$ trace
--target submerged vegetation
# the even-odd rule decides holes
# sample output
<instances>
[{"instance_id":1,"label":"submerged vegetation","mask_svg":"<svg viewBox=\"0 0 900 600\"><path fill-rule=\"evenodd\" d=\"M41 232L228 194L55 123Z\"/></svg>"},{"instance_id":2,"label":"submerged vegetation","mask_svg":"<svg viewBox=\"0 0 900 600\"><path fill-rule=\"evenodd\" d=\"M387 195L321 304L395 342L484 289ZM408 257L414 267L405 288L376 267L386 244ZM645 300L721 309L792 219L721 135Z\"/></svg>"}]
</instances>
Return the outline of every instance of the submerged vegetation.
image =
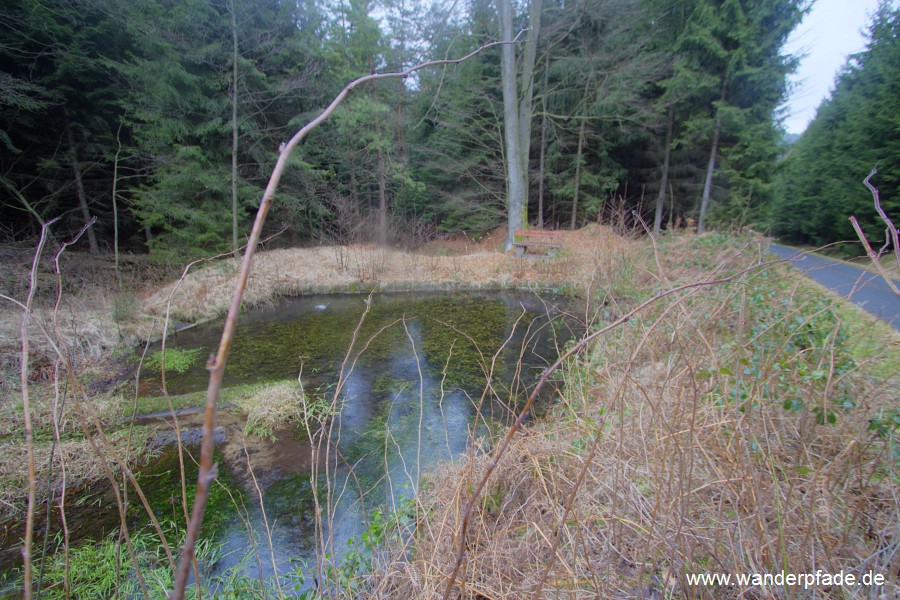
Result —
<instances>
[{"instance_id":1,"label":"submerged vegetation","mask_svg":"<svg viewBox=\"0 0 900 600\"><path fill-rule=\"evenodd\" d=\"M183 373L189 369L196 361L200 353L200 349L190 349L168 348L164 351L160 351L148 356L145 364L148 369L155 372L160 372L164 370L169 370L179 373Z\"/></svg>"}]
</instances>

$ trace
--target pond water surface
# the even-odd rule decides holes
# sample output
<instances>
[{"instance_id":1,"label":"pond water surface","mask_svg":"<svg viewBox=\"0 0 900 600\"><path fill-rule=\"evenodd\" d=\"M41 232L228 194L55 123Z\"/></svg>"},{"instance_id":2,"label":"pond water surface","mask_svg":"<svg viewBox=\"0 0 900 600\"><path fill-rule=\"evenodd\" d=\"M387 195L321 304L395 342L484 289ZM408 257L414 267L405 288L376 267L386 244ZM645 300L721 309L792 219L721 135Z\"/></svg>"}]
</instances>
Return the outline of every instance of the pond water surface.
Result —
<instances>
[{"instance_id":1,"label":"pond water surface","mask_svg":"<svg viewBox=\"0 0 900 600\"><path fill-rule=\"evenodd\" d=\"M416 493L421 477L440 462L460 457L475 438L500 431L511 419L559 348L582 331L576 319L564 313L571 305L567 300L521 292L492 291L463 293L406 293L371 295L315 295L279 301L275 306L242 313L225 375L225 386L300 378L309 398L337 398L338 411L331 422L332 434L325 443L312 444L305 427L280 431L275 441L242 435L243 419L235 413L220 412L217 448L223 486L209 508L204 532L221 544L225 555L216 568L219 574L238 570L248 577L272 578L276 570L281 578L329 552L334 557L345 551L351 538L359 539L374 508L389 511ZM199 350L202 358L184 373L167 373L167 390L173 395L205 389L209 379L204 359L218 347L222 320L179 332L166 346ZM150 501L162 518L182 519L177 462L171 450L141 476ZM199 415L183 415L181 428L199 427ZM145 393L155 394L160 383L151 378L141 384ZM322 518L317 529L314 491L318 493ZM260 507L257 485L262 494L265 514ZM143 422L159 422L166 418L149 418Z\"/></svg>"},{"instance_id":2,"label":"pond water surface","mask_svg":"<svg viewBox=\"0 0 900 600\"><path fill-rule=\"evenodd\" d=\"M305 391L329 397L339 384L340 412L334 424L329 469L333 500L323 537L333 536L335 552L340 552L349 538L361 535L367 514L375 507L395 508L401 498L414 496L421 474L463 453L473 439L509 422L544 368L558 356L558 348L580 331L576 319L564 315L569 302L520 292L492 291L473 293L405 293L372 295L322 295L283 300L277 306L242 314L225 376L226 385L297 377L301 370ZM264 505L274 543L275 564L282 575L300 560L315 563L313 493L309 467L312 461L300 444L279 452L253 471L264 490ZM262 568L265 576L274 574L266 542L259 540L263 561L244 560L248 537L248 524L237 519L217 533L230 556L220 564L225 569L243 560L249 575ZM180 348L201 348L204 357L216 349L221 331L221 321L178 333L173 343ZM201 363L183 374L167 375L169 392L186 392L206 388L208 374ZM249 490L248 519L257 536L266 529L256 494ZM304 440L307 432L290 430L280 436ZM316 482L325 497L325 474ZM489 378L494 392L484 393Z\"/></svg>"}]
</instances>

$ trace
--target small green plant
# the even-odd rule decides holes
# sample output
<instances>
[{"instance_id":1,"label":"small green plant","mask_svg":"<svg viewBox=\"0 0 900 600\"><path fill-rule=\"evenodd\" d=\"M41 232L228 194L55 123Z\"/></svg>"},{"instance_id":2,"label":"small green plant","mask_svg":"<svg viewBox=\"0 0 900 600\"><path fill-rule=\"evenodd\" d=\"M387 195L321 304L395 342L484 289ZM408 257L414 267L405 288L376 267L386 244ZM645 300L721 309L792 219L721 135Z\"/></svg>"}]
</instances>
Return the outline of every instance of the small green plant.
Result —
<instances>
[{"instance_id":1,"label":"small green plant","mask_svg":"<svg viewBox=\"0 0 900 600\"><path fill-rule=\"evenodd\" d=\"M416 523L416 501L410 497L401 497L394 511L386 512L381 509L375 509L369 517L367 529L361 534L360 539L350 538L347 543L348 549L336 565L329 565L326 569L326 580L336 585L343 594L356 597L363 591L362 586L366 574L373 570L373 558L378 550L392 543L400 543L411 535Z\"/></svg>"},{"instance_id":2,"label":"small green plant","mask_svg":"<svg viewBox=\"0 0 900 600\"><path fill-rule=\"evenodd\" d=\"M869 420L868 430L874 432L878 437L885 438L900 431L900 408L884 411L880 411L876 416Z\"/></svg>"},{"instance_id":3,"label":"small green plant","mask_svg":"<svg viewBox=\"0 0 900 600\"><path fill-rule=\"evenodd\" d=\"M40 574L43 584L40 597L52 600L59 598L133 598L141 596L141 590L123 542L118 541L118 531L98 542L87 542L69 550L67 565L65 555L61 552L55 555L42 565ZM132 545L151 597L162 598L171 587L173 574L164 560L159 540L154 533L145 531L132 534ZM211 569L221 558L221 547L208 539L201 539L197 544L196 555L201 570ZM162 523L169 536L174 535L176 544L182 544L184 532L177 529L173 523ZM68 590L63 584L68 578ZM191 597L197 597L195 587ZM56 542L61 545L61 535Z\"/></svg>"},{"instance_id":4,"label":"small green plant","mask_svg":"<svg viewBox=\"0 0 900 600\"><path fill-rule=\"evenodd\" d=\"M166 348L164 356L162 351L159 351L146 358L145 363L150 370L162 372L163 368L174 371L178 373L183 373L189 369L196 361L201 351L200 349L190 349Z\"/></svg>"}]
</instances>

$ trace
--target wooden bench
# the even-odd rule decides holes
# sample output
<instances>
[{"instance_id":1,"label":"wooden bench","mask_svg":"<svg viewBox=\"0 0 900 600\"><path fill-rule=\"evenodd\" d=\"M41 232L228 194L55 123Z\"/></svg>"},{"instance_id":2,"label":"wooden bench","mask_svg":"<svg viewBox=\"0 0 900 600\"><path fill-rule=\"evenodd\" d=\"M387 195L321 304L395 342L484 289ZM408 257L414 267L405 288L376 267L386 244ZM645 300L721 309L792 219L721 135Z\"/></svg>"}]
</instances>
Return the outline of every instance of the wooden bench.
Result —
<instances>
[{"instance_id":1,"label":"wooden bench","mask_svg":"<svg viewBox=\"0 0 900 600\"><path fill-rule=\"evenodd\" d=\"M560 249L561 245L558 241L557 232L546 230L520 230L515 230L513 247L515 247L517 254L532 253L547 253Z\"/></svg>"}]
</instances>

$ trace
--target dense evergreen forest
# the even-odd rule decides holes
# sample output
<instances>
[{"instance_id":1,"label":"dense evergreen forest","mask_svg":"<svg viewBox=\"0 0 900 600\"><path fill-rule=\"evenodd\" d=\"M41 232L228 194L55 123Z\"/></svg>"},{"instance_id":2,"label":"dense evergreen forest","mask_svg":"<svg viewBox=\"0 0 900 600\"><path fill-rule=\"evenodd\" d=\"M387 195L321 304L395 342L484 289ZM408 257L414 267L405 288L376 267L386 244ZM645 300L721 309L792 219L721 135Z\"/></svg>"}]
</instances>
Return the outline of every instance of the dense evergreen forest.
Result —
<instances>
[{"instance_id":1,"label":"dense evergreen forest","mask_svg":"<svg viewBox=\"0 0 900 600\"><path fill-rule=\"evenodd\" d=\"M866 49L851 57L837 78L831 97L822 103L815 119L795 145L787 151L773 204L771 219L773 232L793 242L820 245L857 238L849 220L849 215L855 215L871 241L880 245L886 241L884 223L877 218L871 194L860 183L876 164L878 173L871 180L879 191L883 207L895 222L900 215L900 60L900 10L890 2L882 2L868 29L869 40Z\"/></svg>"},{"instance_id":2,"label":"dense evergreen forest","mask_svg":"<svg viewBox=\"0 0 900 600\"><path fill-rule=\"evenodd\" d=\"M287 230L282 243L375 241L409 244L437 232L483 232L507 222L507 212L542 227L577 227L591 220L630 217L633 208L657 228L771 222L778 232L816 243L846 235L843 215L849 205L874 230L876 221L858 181L881 159L883 195L896 200L897 115L897 12L885 2L874 23L870 48L851 62L815 123L783 161L791 176L779 187L776 166L785 152L778 116L796 58L782 54L784 42L809 6L805 0L539 0L513 5L509 1L313 0L8 0L0 11L0 184L3 236L17 240L34 235L44 221L59 215L70 232L96 216L89 240L91 251L126 250L184 255L224 251L240 244L283 140L319 113L349 80L368 73L393 71L435 58L458 57L490 41L520 35L516 45L490 48L461 64L421 70L415 76L361 87L295 152L276 199L269 230Z\"/></svg>"}]
</instances>

